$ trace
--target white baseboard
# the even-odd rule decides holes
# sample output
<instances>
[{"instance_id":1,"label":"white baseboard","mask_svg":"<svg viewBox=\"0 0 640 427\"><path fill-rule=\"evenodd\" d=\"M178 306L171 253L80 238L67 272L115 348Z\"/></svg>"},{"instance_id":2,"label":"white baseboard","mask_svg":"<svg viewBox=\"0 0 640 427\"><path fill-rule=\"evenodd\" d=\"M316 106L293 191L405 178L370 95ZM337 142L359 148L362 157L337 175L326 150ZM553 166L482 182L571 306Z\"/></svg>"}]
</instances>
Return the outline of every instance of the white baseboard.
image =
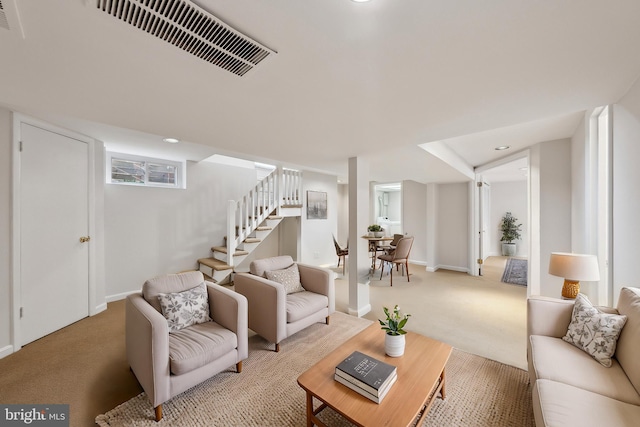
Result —
<instances>
[{"instance_id":1,"label":"white baseboard","mask_svg":"<svg viewBox=\"0 0 640 427\"><path fill-rule=\"evenodd\" d=\"M96 307L94 315L98 314L106 310L107 310L107 302L100 304L97 306Z\"/></svg>"},{"instance_id":2,"label":"white baseboard","mask_svg":"<svg viewBox=\"0 0 640 427\"><path fill-rule=\"evenodd\" d=\"M11 354L13 354L14 350L13 346L11 345L9 345L2 348L0 348L0 359L10 355Z\"/></svg>"},{"instance_id":3,"label":"white baseboard","mask_svg":"<svg viewBox=\"0 0 640 427\"><path fill-rule=\"evenodd\" d=\"M469 273L469 269L467 268L460 267L456 266L442 265L438 265L434 267L428 267L427 266L426 271L430 272L434 272L440 269L455 271L460 272Z\"/></svg>"},{"instance_id":4,"label":"white baseboard","mask_svg":"<svg viewBox=\"0 0 640 427\"><path fill-rule=\"evenodd\" d=\"M360 317L361 317L371 311L371 304L366 304L368 305L364 306L357 310L353 310L350 308L348 308L348 314L353 316Z\"/></svg>"},{"instance_id":5,"label":"white baseboard","mask_svg":"<svg viewBox=\"0 0 640 427\"><path fill-rule=\"evenodd\" d=\"M138 290L134 291L131 291L118 294L111 295L106 297L106 303L118 301L126 298L128 295L141 292Z\"/></svg>"},{"instance_id":6,"label":"white baseboard","mask_svg":"<svg viewBox=\"0 0 640 427\"><path fill-rule=\"evenodd\" d=\"M418 261L409 259L408 262L411 264L422 266L427 266L427 263L423 261Z\"/></svg>"}]
</instances>

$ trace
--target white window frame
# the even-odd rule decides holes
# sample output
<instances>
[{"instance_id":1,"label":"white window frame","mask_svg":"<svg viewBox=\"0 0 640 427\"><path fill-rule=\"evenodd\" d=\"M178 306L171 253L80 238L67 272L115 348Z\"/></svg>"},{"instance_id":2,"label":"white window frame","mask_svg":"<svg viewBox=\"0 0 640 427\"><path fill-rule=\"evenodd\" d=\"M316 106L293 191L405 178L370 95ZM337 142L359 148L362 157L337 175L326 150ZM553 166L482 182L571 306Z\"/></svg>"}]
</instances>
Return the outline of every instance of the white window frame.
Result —
<instances>
[{"instance_id":1,"label":"white window frame","mask_svg":"<svg viewBox=\"0 0 640 427\"><path fill-rule=\"evenodd\" d=\"M123 185L141 187L153 187L179 189L186 189L186 162L155 158L116 152L106 152L106 163L105 172L107 184ZM176 168L176 180L175 184L170 184L149 182L149 173L145 166L145 176L144 183L124 182L112 181L112 159L120 160L142 162L146 164L151 163L158 165L172 166Z\"/></svg>"}]
</instances>

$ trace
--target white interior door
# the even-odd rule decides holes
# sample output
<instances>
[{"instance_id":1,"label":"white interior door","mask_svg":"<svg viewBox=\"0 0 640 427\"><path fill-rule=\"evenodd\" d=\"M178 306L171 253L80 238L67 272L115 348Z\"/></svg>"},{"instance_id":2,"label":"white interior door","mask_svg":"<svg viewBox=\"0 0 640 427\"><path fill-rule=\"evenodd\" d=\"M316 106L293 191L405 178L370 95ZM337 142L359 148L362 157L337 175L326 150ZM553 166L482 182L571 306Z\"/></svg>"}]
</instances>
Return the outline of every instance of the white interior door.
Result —
<instances>
[{"instance_id":1,"label":"white interior door","mask_svg":"<svg viewBox=\"0 0 640 427\"><path fill-rule=\"evenodd\" d=\"M475 181L478 189L478 241L478 273L481 277L483 274L483 264L487 257L488 257L490 245L490 237L487 232L490 229L488 225L490 208L490 189L489 184L485 183L481 177Z\"/></svg>"},{"instance_id":2,"label":"white interior door","mask_svg":"<svg viewBox=\"0 0 640 427\"><path fill-rule=\"evenodd\" d=\"M89 148L87 143L24 123L21 123L22 150L20 156L20 297L21 313L20 326L21 346L88 316L89 270L89 245L80 239L88 236L88 160Z\"/></svg>"}]
</instances>

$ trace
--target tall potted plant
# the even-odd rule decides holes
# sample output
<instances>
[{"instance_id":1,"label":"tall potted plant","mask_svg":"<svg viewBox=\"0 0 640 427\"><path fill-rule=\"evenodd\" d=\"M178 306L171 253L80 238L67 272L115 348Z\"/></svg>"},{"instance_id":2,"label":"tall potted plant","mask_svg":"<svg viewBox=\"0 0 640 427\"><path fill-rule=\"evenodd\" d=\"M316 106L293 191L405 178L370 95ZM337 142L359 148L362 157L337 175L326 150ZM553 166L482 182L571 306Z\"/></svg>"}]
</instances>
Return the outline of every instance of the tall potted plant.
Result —
<instances>
[{"instance_id":1,"label":"tall potted plant","mask_svg":"<svg viewBox=\"0 0 640 427\"><path fill-rule=\"evenodd\" d=\"M500 227L502 234L500 241L502 242L502 254L505 256L515 256L516 252L516 245L513 241L521 239L520 233L522 224L518 224L518 219L511 214L511 212L506 212L502 218Z\"/></svg>"}]
</instances>

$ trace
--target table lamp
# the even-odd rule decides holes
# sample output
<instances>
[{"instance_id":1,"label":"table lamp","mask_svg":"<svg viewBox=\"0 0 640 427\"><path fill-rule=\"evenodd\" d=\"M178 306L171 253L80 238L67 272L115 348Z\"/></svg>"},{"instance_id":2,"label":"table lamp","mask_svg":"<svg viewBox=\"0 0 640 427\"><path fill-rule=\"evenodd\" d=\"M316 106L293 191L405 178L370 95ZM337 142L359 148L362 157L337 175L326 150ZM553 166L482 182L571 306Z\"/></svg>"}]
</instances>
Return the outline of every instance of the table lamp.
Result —
<instances>
[{"instance_id":1,"label":"table lamp","mask_svg":"<svg viewBox=\"0 0 640 427\"><path fill-rule=\"evenodd\" d=\"M549 274L564 278L564 284L562 290L562 297L568 299L575 299L580 290L580 281L596 281L600 280L598 261L595 255L554 252L551 254L549 266Z\"/></svg>"}]
</instances>

